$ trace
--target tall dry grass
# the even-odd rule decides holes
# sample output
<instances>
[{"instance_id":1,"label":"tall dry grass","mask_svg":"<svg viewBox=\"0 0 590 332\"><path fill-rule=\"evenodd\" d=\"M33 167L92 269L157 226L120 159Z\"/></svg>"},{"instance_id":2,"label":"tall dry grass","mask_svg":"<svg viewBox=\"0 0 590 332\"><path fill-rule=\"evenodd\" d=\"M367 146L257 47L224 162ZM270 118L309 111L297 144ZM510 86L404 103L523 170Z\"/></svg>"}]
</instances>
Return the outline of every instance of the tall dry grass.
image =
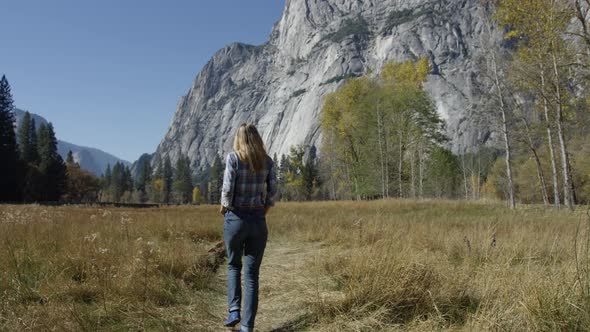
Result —
<instances>
[{"instance_id":1,"label":"tall dry grass","mask_svg":"<svg viewBox=\"0 0 590 332\"><path fill-rule=\"evenodd\" d=\"M525 207L513 212L501 206L461 202L413 201L392 200L360 203L352 202L293 204L282 207L281 213L274 216L271 231L277 239L299 238L304 241L319 241L325 246L320 259L314 259L316 270L329 280L318 287L317 296L309 298L308 303L312 309L307 317L309 330L371 331L376 330L407 330L424 331L446 329L454 330L563 331L585 331L590 329L590 247L589 218L582 209L576 213L548 210L537 207Z\"/></svg>"},{"instance_id":2,"label":"tall dry grass","mask_svg":"<svg viewBox=\"0 0 590 332\"><path fill-rule=\"evenodd\" d=\"M213 208L107 209L80 207L49 207L30 205L28 206L0 206L0 264L3 268L0 277L0 330L20 331L27 330L91 331L100 330L185 330L193 327L202 316L207 314L206 298L199 296L199 292L211 285L217 267L206 252L212 243L219 240L222 234L219 218Z\"/></svg>"},{"instance_id":3,"label":"tall dry grass","mask_svg":"<svg viewBox=\"0 0 590 332\"><path fill-rule=\"evenodd\" d=\"M299 312L299 318L274 331L471 330L546 330L590 330L590 218L581 210L574 213L531 207L511 211L497 205L460 202L390 200L367 202L280 203L268 216L271 248L280 247L282 243L308 244L312 249L306 264L295 271L310 280L300 298L277 297L282 301L293 301L292 310ZM163 208L159 209L104 209L84 207L47 207L31 205L0 207L0 330L18 331L151 330L204 330L223 313L213 312L225 302L223 281L216 276L217 262L212 262L206 250L222 237L222 221L213 206Z\"/></svg>"}]
</instances>

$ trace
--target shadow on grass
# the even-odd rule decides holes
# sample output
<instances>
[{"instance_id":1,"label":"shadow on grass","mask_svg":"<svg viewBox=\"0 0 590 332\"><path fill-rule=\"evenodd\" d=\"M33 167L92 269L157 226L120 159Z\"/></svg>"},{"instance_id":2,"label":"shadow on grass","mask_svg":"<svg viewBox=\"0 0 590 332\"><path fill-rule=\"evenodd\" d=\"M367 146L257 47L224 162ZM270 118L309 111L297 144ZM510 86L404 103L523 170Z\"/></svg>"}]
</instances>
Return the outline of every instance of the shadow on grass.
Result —
<instances>
[{"instance_id":1,"label":"shadow on grass","mask_svg":"<svg viewBox=\"0 0 590 332\"><path fill-rule=\"evenodd\" d=\"M291 332L300 331L308 327L316 321L313 315L307 313L300 316L292 320L287 322L281 326L270 330L270 332Z\"/></svg>"}]
</instances>

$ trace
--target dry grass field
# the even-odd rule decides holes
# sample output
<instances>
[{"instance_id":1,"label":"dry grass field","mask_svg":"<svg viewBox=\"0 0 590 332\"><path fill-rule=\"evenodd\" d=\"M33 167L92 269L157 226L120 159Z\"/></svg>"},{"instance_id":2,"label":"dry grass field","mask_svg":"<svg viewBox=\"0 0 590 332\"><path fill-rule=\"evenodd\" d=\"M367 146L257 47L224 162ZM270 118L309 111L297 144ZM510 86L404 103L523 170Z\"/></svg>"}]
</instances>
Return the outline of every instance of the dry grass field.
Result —
<instances>
[{"instance_id":1,"label":"dry grass field","mask_svg":"<svg viewBox=\"0 0 590 332\"><path fill-rule=\"evenodd\" d=\"M547 210L537 207L522 207L515 212L498 205L466 202L389 200L366 202L291 203L278 205L268 216L270 237L261 272L261 300L257 325L259 331L416 331L449 330L457 331L590 330L590 220L583 208L573 212ZM214 206L137 209L64 206L60 207L0 205L0 331L219 331L226 314L225 295L225 263L207 251L222 238L223 223Z\"/></svg>"}]
</instances>

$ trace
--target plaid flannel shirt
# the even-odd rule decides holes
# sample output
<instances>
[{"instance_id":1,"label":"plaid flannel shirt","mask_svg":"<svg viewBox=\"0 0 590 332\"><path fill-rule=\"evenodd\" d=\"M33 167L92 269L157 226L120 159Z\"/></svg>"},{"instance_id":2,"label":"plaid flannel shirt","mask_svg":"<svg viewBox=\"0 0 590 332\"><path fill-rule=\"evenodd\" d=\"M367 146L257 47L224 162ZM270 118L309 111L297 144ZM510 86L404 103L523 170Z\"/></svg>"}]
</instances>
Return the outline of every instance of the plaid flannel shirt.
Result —
<instances>
[{"instance_id":1,"label":"plaid flannel shirt","mask_svg":"<svg viewBox=\"0 0 590 332\"><path fill-rule=\"evenodd\" d=\"M251 172L247 163L240 162L236 152L232 152L227 155L221 197L221 204L227 208L243 206L274 206L274 197L277 192L277 185L276 168L272 159L267 156L267 160L266 167L261 171L255 173Z\"/></svg>"}]
</instances>

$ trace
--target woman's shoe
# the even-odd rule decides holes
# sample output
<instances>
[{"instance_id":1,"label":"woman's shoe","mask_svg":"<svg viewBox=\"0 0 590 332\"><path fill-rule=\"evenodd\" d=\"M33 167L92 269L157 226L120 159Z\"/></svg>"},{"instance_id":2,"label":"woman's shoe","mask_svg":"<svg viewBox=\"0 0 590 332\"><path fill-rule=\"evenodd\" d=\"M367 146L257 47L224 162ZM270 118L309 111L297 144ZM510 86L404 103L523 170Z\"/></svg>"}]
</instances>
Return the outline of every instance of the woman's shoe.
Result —
<instances>
[{"instance_id":1,"label":"woman's shoe","mask_svg":"<svg viewBox=\"0 0 590 332\"><path fill-rule=\"evenodd\" d=\"M239 323L241 319L239 310L234 310L236 311L231 311L229 316L227 320L224 322L224 326L227 327L233 327Z\"/></svg>"}]
</instances>

